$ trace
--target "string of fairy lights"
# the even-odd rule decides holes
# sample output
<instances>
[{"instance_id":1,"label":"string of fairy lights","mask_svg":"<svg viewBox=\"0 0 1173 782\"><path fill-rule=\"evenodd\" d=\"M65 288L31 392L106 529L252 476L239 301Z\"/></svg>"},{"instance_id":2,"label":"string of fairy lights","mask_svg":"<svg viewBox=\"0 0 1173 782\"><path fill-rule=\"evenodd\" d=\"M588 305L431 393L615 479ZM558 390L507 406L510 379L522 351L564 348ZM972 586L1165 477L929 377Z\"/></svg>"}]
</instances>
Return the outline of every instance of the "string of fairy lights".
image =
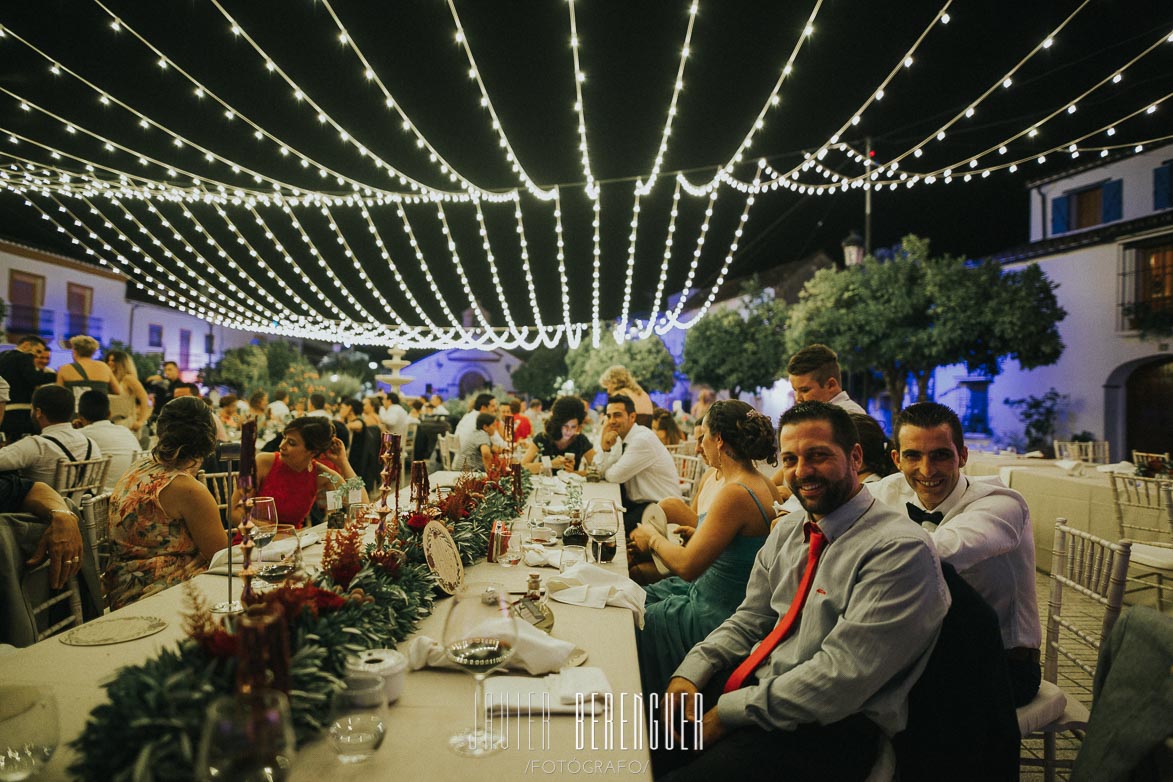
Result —
<instances>
[{"instance_id":1,"label":"string of fairy lights","mask_svg":"<svg viewBox=\"0 0 1173 782\"><path fill-rule=\"evenodd\" d=\"M577 0L566 0L575 150L582 181L544 184L534 178L518 128L509 129L492 98L495 89L478 64L480 41L449 0L452 34L501 163L514 180L504 187L461 171L391 90L391 80L368 55L368 34L326 0L316 0L354 71L338 76L377 96L379 122L351 128L261 42L262 36L218 0L209 3L222 20L223 43L242 45L255 63L330 148L340 145L367 173L345 173L320 153L236 103L101 0L93 0L118 46L141 46L143 67L155 68L190 92L194 114L220 122L225 144L200 141L57 58L48 44L30 39L0 22L0 47L17 46L41 61L50 74L88 92L104 113L102 123L87 121L86 106L53 109L16 80L0 88L0 99L26 120L0 124L0 188L18 197L84 254L175 308L225 326L265 333L408 348L530 348L611 336L619 342L689 328L708 312L732 267L756 201L782 189L801 196L971 181L1061 156L1100 155L1167 142L1173 135L1145 123L1173 94L1118 112L1091 130L1063 126L1092 97L1122 82L1136 65L1169 51L1173 31L1149 41L1088 87L1074 87L986 148L959 156L942 145L994 97L1014 88L1025 66L1055 43L1091 2L1083 0L1009 68L920 139L888 151L882 161L862 152L846 138L874 106L901 88L902 76L920 62L923 44L952 23L951 0L944 2L860 103L825 140L785 167L750 155L768 125L783 121L783 89L799 75L824 2L814 0L767 95L732 149L705 179L670 169L673 131L688 100L685 78L704 19L695 0L683 9L683 36L654 153L643 172L623 180L599 180L592 165L587 105L592 96L585 66L594 51L580 31ZM572 275L563 218L569 192L584 195L591 231L577 233L576 258L589 257L590 305L572 306ZM665 176L674 183L662 246L638 227ZM650 310L633 314L637 273L648 256L660 258ZM630 209L625 256L606 257L602 229ZM392 161L379 152L379 134L399 133L416 158ZM560 287L560 306L538 295L537 272L548 264ZM604 268L617 274L605 295L621 299L614 323L602 322ZM536 215L551 233L536 257L525 224ZM730 190L743 199L739 215L724 214L720 236L710 236ZM699 201L697 225L682 219L685 198ZM487 269L488 289L474 290L473 267ZM112 129L111 116L136 129L139 139ZM911 166L934 148L936 163L917 171ZM520 295L529 304L524 319L508 303ZM440 280L457 282L458 297L446 296ZM253 152L241 159L239 139L251 138ZM305 175L290 178L288 160ZM631 187L629 208L619 191Z\"/></svg>"}]
</instances>

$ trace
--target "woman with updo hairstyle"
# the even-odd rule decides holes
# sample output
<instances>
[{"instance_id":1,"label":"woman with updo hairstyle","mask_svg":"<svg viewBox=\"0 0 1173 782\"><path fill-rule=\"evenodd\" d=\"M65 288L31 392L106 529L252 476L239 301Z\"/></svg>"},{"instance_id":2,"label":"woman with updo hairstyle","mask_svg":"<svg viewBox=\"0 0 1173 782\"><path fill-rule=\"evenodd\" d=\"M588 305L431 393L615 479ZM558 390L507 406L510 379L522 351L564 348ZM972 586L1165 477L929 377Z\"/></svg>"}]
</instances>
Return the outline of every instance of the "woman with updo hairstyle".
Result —
<instances>
[{"instance_id":1,"label":"woman with updo hairstyle","mask_svg":"<svg viewBox=\"0 0 1173 782\"><path fill-rule=\"evenodd\" d=\"M621 394L629 397L635 405L636 423L651 429L653 419L654 405L650 397L635 379L627 368L621 365L614 365L605 370L599 380L599 384L607 393L609 397Z\"/></svg>"},{"instance_id":2,"label":"woman with updo hairstyle","mask_svg":"<svg viewBox=\"0 0 1173 782\"><path fill-rule=\"evenodd\" d=\"M158 441L150 455L133 464L130 470L118 481L111 496L108 525L112 557L108 575L110 608L116 609L184 581L204 571L213 554L229 545L217 504L205 484L196 478L204 460L216 447L216 427L212 411L201 399L181 396L164 405L157 422Z\"/></svg>"},{"instance_id":3,"label":"woman with updo hairstyle","mask_svg":"<svg viewBox=\"0 0 1173 782\"><path fill-rule=\"evenodd\" d=\"M279 523L301 527L309 516L316 500L327 491L335 489L344 481L356 477L348 460L345 445L335 434L331 420L323 416L304 416L293 420L286 427L277 453L260 453L256 455L257 487L256 496L272 497L275 501ZM243 515L242 494L238 486L233 495L231 505L233 522L238 524ZM324 458L339 468L337 472L319 460ZM368 495L364 487L361 502L368 502Z\"/></svg>"},{"instance_id":4,"label":"woman with updo hairstyle","mask_svg":"<svg viewBox=\"0 0 1173 782\"><path fill-rule=\"evenodd\" d=\"M863 453L863 464L859 473L861 483L873 483L897 471L891 457L892 444L877 421L869 415L851 412L850 416L858 431L859 439Z\"/></svg>"},{"instance_id":5,"label":"woman with updo hairstyle","mask_svg":"<svg viewBox=\"0 0 1173 782\"><path fill-rule=\"evenodd\" d=\"M582 399L572 396L562 396L555 401L542 431L532 438L522 460L523 466L532 473L539 473L542 468L541 457L550 456L553 467L582 473L586 465L592 463L595 453L592 443L581 431L583 419L587 413ZM573 454L573 463L569 463L565 457L567 453Z\"/></svg>"},{"instance_id":6,"label":"woman with updo hairstyle","mask_svg":"<svg viewBox=\"0 0 1173 782\"><path fill-rule=\"evenodd\" d=\"M779 498L774 484L754 467L755 460L777 464L778 443L771 420L740 400L725 400L714 403L705 417L706 434L698 446L708 464L716 469L723 482L707 511L699 516L697 526L686 547L672 542L647 523L640 524L630 535L635 550L654 553L674 575L645 586L647 597L644 629L636 632L645 692L663 692L672 674L690 649L731 615L744 598L749 575L758 552L769 533L773 502Z\"/></svg>"},{"instance_id":7,"label":"woman with updo hairstyle","mask_svg":"<svg viewBox=\"0 0 1173 782\"><path fill-rule=\"evenodd\" d=\"M80 387L84 390L98 390L111 395L122 394L122 389L111 368L106 363L93 359L93 355L100 348L97 340L87 335L76 335L69 340L73 358L73 363L59 367L55 383L70 388Z\"/></svg>"}]
</instances>

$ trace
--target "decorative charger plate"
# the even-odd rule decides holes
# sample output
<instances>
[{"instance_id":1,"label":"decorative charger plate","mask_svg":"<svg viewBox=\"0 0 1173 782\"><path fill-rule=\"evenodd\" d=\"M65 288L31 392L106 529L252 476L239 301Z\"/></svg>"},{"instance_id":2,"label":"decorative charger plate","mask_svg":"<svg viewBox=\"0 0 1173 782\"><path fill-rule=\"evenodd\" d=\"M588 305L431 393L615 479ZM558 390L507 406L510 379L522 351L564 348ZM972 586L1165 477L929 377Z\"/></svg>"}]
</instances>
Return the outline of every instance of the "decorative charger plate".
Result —
<instances>
[{"instance_id":1,"label":"decorative charger plate","mask_svg":"<svg viewBox=\"0 0 1173 782\"><path fill-rule=\"evenodd\" d=\"M448 594L454 594L464 582L464 569L459 552L453 539L445 526L437 521L431 521L425 527L422 534L422 546L428 566L437 579L437 584L441 590Z\"/></svg>"},{"instance_id":2,"label":"decorative charger plate","mask_svg":"<svg viewBox=\"0 0 1173 782\"><path fill-rule=\"evenodd\" d=\"M148 616L133 616L129 617L112 618L91 622L75 628L59 636L62 643L75 646L95 646L115 644L144 638L159 632L167 626L167 622L161 618Z\"/></svg>"}]
</instances>

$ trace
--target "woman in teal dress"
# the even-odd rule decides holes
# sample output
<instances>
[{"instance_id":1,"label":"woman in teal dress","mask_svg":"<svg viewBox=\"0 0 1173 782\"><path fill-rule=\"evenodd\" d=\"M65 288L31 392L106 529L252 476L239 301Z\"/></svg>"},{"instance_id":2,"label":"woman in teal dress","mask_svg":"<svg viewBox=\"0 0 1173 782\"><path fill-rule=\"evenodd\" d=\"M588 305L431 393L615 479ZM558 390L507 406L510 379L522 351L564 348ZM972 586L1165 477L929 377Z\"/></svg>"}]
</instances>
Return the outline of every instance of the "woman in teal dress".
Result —
<instances>
[{"instance_id":1,"label":"woman in teal dress","mask_svg":"<svg viewBox=\"0 0 1173 782\"><path fill-rule=\"evenodd\" d=\"M644 629L636 634L645 693L662 693L677 666L692 647L730 616L741 602L756 555L769 533L772 504L780 498L773 483L753 466L756 460L777 464L777 440L770 420L742 401L726 400L715 403L706 414L697 452L719 473L724 482L684 547L673 543L647 524L641 524L631 535L632 545L639 551L653 551L675 575L646 586L647 597Z\"/></svg>"}]
</instances>

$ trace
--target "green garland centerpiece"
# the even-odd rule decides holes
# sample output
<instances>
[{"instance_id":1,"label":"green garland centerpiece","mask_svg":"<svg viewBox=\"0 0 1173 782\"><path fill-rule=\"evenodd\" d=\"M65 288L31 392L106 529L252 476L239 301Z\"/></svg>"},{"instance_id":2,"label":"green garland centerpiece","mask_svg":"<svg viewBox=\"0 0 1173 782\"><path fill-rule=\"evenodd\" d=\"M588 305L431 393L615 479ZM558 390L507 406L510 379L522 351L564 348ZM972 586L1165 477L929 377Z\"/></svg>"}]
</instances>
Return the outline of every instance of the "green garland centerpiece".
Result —
<instances>
[{"instance_id":1,"label":"green garland centerpiece","mask_svg":"<svg viewBox=\"0 0 1173 782\"><path fill-rule=\"evenodd\" d=\"M286 582L275 589L252 596L253 603L280 603L284 610L290 638L290 704L299 747L324 731L330 700L344 678L347 657L371 648L393 648L412 633L433 610L436 582L425 561L419 540L424 525L434 519L446 524L466 566L484 558L493 522L518 516L529 491L529 475L524 476L516 492L506 463L493 463L486 476L464 475L443 498L406 515L396 538L362 546L360 528L327 530L320 573L309 583ZM188 637L144 663L121 668L104 686L109 700L92 710L82 734L69 745L79 756L69 770L75 777L96 782L194 779L196 754L206 708L215 697L235 691L238 640L215 619L201 593L188 585L185 630Z\"/></svg>"}]
</instances>

